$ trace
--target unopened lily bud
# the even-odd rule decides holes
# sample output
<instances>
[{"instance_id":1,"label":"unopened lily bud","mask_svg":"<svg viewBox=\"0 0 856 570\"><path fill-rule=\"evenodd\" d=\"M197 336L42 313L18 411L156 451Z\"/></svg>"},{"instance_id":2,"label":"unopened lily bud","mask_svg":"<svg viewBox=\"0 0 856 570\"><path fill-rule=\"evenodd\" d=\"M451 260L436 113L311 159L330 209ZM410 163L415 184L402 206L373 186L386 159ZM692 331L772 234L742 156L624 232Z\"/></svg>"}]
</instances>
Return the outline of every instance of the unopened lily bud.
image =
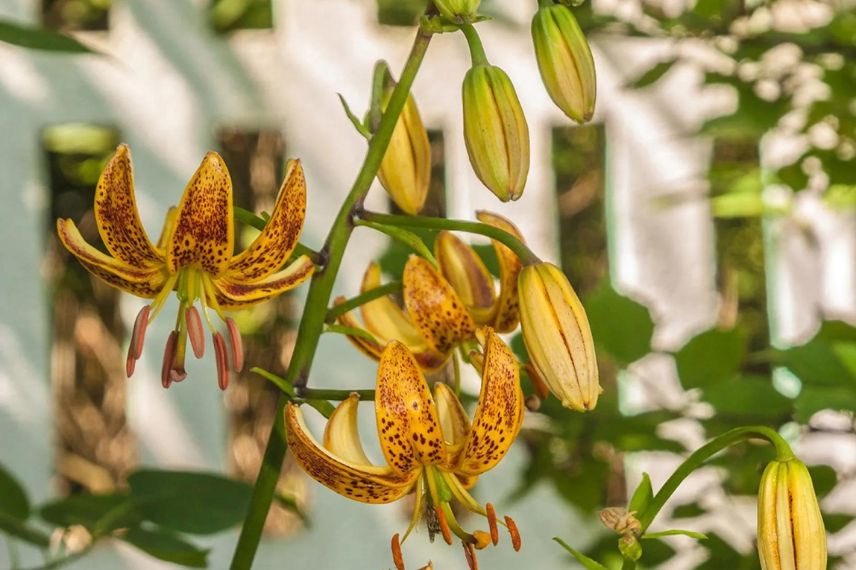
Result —
<instances>
[{"instance_id":1,"label":"unopened lily bud","mask_svg":"<svg viewBox=\"0 0 856 570\"><path fill-rule=\"evenodd\" d=\"M467 72L463 84L463 105L465 142L471 164L478 178L496 195L504 202L520 198L523 192L529 168L529 136L527 123L514 88L507 74L498 67L487 64L476 64Z\"/></svg>"},{"instance_id":2,"label":"unopened lily bud","mask_svg":"<svg viewBox=\"0 0 856 570\"><path fill-rule=\"evenodd\" d=\"M443 16L454 21L461 19L469 20L476 12L480 4L481 0L434 0L434 4Z\"/></svg>"},{"instance_id":3,"label":"unopened lily bud","mask_svg":"<svg viewBox=\"0 0 856 570\"><path fill-rule=\"evenodd\" d=\"M407 214L416 215L422 210L428 193L431 171L431 156L429 139L412 94L407 100L394 129L390 142L379 169L378 175L381 183L397 206Z\"/></svg>"},{"instance_id":4,"label":"unopened lily bud","mask_svg":"<svg viewBox=\"0 0 856 570\"><path fill-rule=\"evenodd\" d=\"M553 264L542 262L524 268L519 277L520 317L525 344L531 362L549 389L561 402L563 406L576 411L584 411L593 409L602 390L599 384L597 363L590 326L582 304L562 271Z\"/></svg>"},{"instance_id":5,"label":"unopened lily bud","mask_svg":"<svg viewBox=\"0 0 856 570\"><path fill-rule=\"evenodd\" d=\"M826 535L820 510L808 470L804 464L796 458L784 461L776 460L767 466L762 476L758 499L758 548L762 569L767 570L822 570L826 568L827 558Z\"/></svg>"},{"instance_id":6,"label":"unopened lily bud","mask_svg":"<svg viewBox=\"0 0 856 570\"><path fill-rule=\"evenodd\" d=\"M578 123L589 122L594 112L596 93L595 67L590 47L570 9L563 5L557 4L552 6L539 8L532 21L532 33L538 65L542 79L548 93L557 106L569 117Z\"/></svg>"}]
</instances>

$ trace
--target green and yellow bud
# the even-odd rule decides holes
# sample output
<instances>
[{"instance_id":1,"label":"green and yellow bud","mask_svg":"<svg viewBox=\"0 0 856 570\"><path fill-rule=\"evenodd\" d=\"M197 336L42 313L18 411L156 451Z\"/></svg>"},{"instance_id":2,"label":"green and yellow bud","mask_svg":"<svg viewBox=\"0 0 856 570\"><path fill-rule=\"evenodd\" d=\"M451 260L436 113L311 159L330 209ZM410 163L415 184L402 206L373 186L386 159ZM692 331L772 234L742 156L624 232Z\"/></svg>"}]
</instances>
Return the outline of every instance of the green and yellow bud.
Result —
<instances>
[{"instance_id":1,"label":"green and yellow bud","mask_svg":"<svg viewBox=\"0 0 856 570\"><path fill-rule=\"evenodd\" d=\"M428 193L431 175L431 155L429 139L414 99L409 96L396 124L388 147L381 164L378 174L380 182L397 206L407 214L416 215L422 210Z\"/></svg>"},{"instance_id":2,"label":"green and yellow bud","mask_svg":"<svg viewBox=\"0 0 856 570\"><path fill-rule=\"evenodd\" d=\"M767 466L762 476L758 499L758 549L762 570L824 570L827 566L826 534L820 510L808 469L800 460L793 458L785 461L775 460Z\"/></svg>"},{"instance_id":3,"label":"green and yellow bud","mask_svg":"<svg viewBox=\"0 0 856 570\"><path fill-rule=\"evenodd\" d=\"M467 72L463 84L463 106L465 142L470 161L477 176L488 188L504 202L519 199L523 192L529 168L529 136L527 123L514 88L507 74L498 67L487 64L476 64Z\"/></svg>"},{"instance_id":4,"label":"green and yellow bud","mask_svg":"<svg viewBox=\"0 0 856 570\"><path fill-rule=\"evenodd\" d=\"M467 20L471 19L476 13L480 4L481 0L433 0L436 7L445 18L455 21L461 18Z\"/></svg>"},{"instance_id":5,"label":"green and yellow bud","mask_svg":"<svg viewBox=\"0 0 856 570\"><path fill-rule=\"evenodd\" d=\"M542 79L548 93L557 106L569 117L580 124L589 121L594 113L596 94L596 79L594 62L590 47L570 9L563 5L557 4L552 6L539 8L532 21L532 33L538 65Z\"/></svg>"},{"instance_id":6,"label":"green and yellow bud","mask_svg":"<svg viewBox=\"0 0 856 570\"><path fill-rule=\"evenodd\" d=\"M549 389L567 408L578 411L593 410L602 390L599 384L598 370L591 330L584 308L566 277L559 268L550 263L542 262L524 268L519 276L519 294L520 316L525 345L531 361L538 373Z\"/></svg>"}]
</instances>

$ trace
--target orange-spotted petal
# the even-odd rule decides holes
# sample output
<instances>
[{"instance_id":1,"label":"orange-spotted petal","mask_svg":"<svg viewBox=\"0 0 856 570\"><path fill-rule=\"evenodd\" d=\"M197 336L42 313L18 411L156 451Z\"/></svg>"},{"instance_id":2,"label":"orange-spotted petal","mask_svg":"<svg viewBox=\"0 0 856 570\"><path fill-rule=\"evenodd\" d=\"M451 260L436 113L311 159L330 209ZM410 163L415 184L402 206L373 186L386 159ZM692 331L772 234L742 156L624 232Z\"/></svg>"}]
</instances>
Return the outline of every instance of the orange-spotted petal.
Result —
<instances>
[{"instance_id":1,"label":"orange-spotted petal","mask_svg":"<svg viewBox=\"0 0 856 570\"><path fill-rule=\"evenodd\" d=\"M122 143L101 173L95 192L94 211L98 230L106 247L112 256L139 269L150 269L163 264L163 257L152 244L141 222L136 204L131 156L129 148Z\"/></svg>"},{"instance_id":2,"label":"orange-spotted petal","mask_svg":"<svg viewBox=\"0 0 856 570\"><path fill-rule=\"evenodd\" d=\"M378 369L375 404L377 426L381 448L387 461L395 472L405 474L415 470L421 465L445 464L447 458L437 410L426 381L415 359L403 344L393 340L383 352Z\"/></svg>"},{"instance_id":3,"label":"orange-spotted petal","mask_svg":"<svg viewBox=\"0 0 856 570\"><path fill-rule=\"evenodd\" d=\"M517 255L509 248L496 240L492 240L499 264L500 272L500 294L495 307L493 322L493 328L500 333L512 332L517 327L519 320L518 287L518 277L523 266ZM480 221L501 229L515 236L523 242L523 237L515 225L502 216L485 211L479 211L476 216Z\"/></svg>"},{"instance_id":4,"label":"orange-spotted petal","mask_svg":"<svg viewBox=\"0 0 856 570\"><path fill-rule=\"evenodd\" d=\"M317 443L310 433L305 423L302 413L297 405L289 403L285 411L285 430L289 448L294 458L309 475L332 490L348 498L366 503L387 503L395 501L408 493L412 488L419 474L418 470L406 474L398 473L387 467L354 464L334 455Z\"/></svg>"},{"instance_id":5,"label":"orange-spotted petal","mask_svg":"<svg viewBox=\"0 0 856 570\"><path fill-rule=\"evenodd\" d=\"M365 466L372 465L365 453L359 437L358 420L358 407L360 399L358 394L353 393L336 407L328 420L323 437L323 446L331 453L352 464Z\"/></svg>"},{"instance_id":6,"label":"orange-spotted petal","mask_svg":"<svg viewBox=\"0 0 856 570\"><path fill-rule=\"evenodd\" d=\"M391 297L385 296L363 304L360 311L366 329L380 341L385 344L392 339L399 340L411 349L427 347L425 341L403 310L395 302ZM381 286L381 273L380 266L373 262L368 267L364 274L361 286L361 294Z\"/></svg>"},{"instance_id":7,"label":"orange-spotted petal","mask_svg":"<svg viewBox=\"0 0 856 570\"><path fill-rule=\"evenodd\" d=\"M298 243L306 213L306 186L304 173L299 160L290 160L286 166L286 174L271 216L264 228L248 248L229 262L228 276L236 280L246 280L253 281L267 277L282 267Z\"/></svg>"},{"instance_id":8,"label":"orange-spotted petal","mask_svg":"<svg viewBox=\"0 0 856 570\"><path fill-rule=\"evenodd\" d=\"M459 342L471 337L475 330L475 325L463 302L451 286L434 268L428 261L412 254L405 265L403 277L403 289L405 305L412 321L428 344L441 353L447 353Z\"/></svg>"},{"instance_id":9,"label":"orange-spotted petal","mask_svg":"<svg viewBox=\"0 0 856 570\"><path fill-rule=\"evenodd\" d=\"M481 390L471 429L466 441L457 471L469 475L480 474L494 467L504 456L516 437L522 422L524 410L524 400L520 384L518 362L510 349L490 327L484 327L483 332L485 337L484 346L484 367Z\"/></svg>"},{"instance_id":10,"label":"orange-spotted petal","mask_svg":"<svg viewBox=\"0 0 856 570\"><path fill-rule=\"evenodd\" d=\"M493 279L484 263L474 250L449 231L442 231L437 236L434 248L437 261L443 275L458 294L478 324L488 324L491 320L496 299L494 288Z\"/></svg>"},{"instance_id":11,"label":"orange-spotted petal","mask_svg":"<svg viewBox=\"0 0 856 570\"><path fill-rule=\"evenodd\" d=\"M112 286L144 298L153 298L162 290L166 283L167 277L164 271L160 266L152 269L140 269L118 259L106 255L93 247L84 240L74 222L69 219L58 219L57 224L57 231L59 239L63 244L78 260L86 269Z\"/></svg>"},{"instance_id":12,"label":"orange-spotted petal","mask_svg":"<svg viewBox=\"0 0 856 570\"><path fill-rule=\"evenodd\" d=\"M212 279L216 290L216 301L221 309L236 309L246 307L267 300L299 285L311 276L315 267L311 259L304 255L294 261L281 271L261 280L253 282L247 282L235 280L227 276Z\"/></svg>"},{"instance_id":13,"label":"orange-spotted petal","mask_svg":"<svg viewBox=\"0 0 856 570\"><path fill-rule=\"evenodd\" d=\"M234 245L234 229L231 179L225 163L218 153L208 152L189 182L179 204L173 231L168 240L166 255L168 269L173 273L186 266L197 264L210 275L220 275L227 267L233 255Z\"/></svg>"}]
</instances>

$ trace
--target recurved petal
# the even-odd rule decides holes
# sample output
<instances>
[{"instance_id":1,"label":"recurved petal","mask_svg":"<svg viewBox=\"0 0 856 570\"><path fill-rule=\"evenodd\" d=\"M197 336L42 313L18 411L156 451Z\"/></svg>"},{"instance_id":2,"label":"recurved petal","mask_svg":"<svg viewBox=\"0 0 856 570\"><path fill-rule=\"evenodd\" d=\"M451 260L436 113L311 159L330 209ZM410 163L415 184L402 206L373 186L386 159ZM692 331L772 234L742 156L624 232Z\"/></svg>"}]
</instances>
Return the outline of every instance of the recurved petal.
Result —
<instances>
[{"instance_id":1,"label":"recurved petal","mask_svg":"<svg viewBox=\"0 0 856 570\"><path fill-rule=\"evenodd\" d=\"M412 349L422 345L427 346L419 332L401 308L388 296L384 296L363 305L360 310L366 329L373 335L385 344L392 339L399 340ZM380 266L373 262L368 267L364 274L361 286L361 294L381 286L381 273Z\"/></svg>"},{"instance_id":2,"label":"recurved petal","mask_svg":"<svg viewBox=\"0 0 856 570\"><path fill-rule=\"evenodd\" d=\"M484 348L485 360L481 391L472 426L463 450L458 471L470 475L477 475L494 467L504 456L516 437L522 422L524 410L524 401L520 384L518 363L512 352L492 329L485 327L484 331L485 337Z\"/></svg>"},{"instance_id":3,"label":"recurved petal","mask_svg":"<svg viewBox=\"0 0 856 570\"><path fill-rule=\"evenodd\" d=\"M157 267L150 269L142 269L132 266L125 262L108 256L94 248L84 240L74 222L68 219L58 219L57 224L57 231L59 239L68 250L93 274L112 286L144 298L153 298L160 292L165 285L167 277L162 267Z\"/></svg>"},{"instance_id":4,"label":"recurved petal","mask_svg":"<svg viewBox=\"0 0 856 570\"><path fill-rule=\"evenodd\" d=\"M216 301L222 309L236 309L252 305L267 300L299 285L311 276L315 267L311 259L305 255L298 258L281 271L261 280L253 282L246 282L233 279L227 276L223 276L212 280L216 289Z\"/></svg>"},{"instance_id":5,"label":"recurved petal","mask_svg":"<svg viewBox=\"0 0 856 570\"><path fill-rule=\"evenodd\" d=\"M467 307L477 324L488 324L491 319L494 306L496 299L492 277L484 263L474 250L449 231L442 231L437 236L434 247L435 255L442 274L458 294Z\"/></svg>"},{"instance_id":6,"label":"recurved petal","mask_svg":"<svg viewBox=\"0 0 856 570\"><path fill-rule=\"evenodd\" d=\"M95 192L94 211L98 230L106 247L113 257L139 269L151 269L163 263L163 258L155 249L142 225L136 204L131 157L129 148L122 143L101 174Z\"/></svg>"},{"instance_id":7,"label":"recurved petal","mask_svg":"<svg viewBox=\"0 0 856 570\"><path fill-rule=\"evenodd\" d=\"M449 283L438 273L428 261L412 254L406 263L403 275L403 290L405 306L411 319L429 345L441 353L447 353L459 342L471 337L475 330L475 324L460 298Z\"/></svg>"},{"instance_id":8,"label":"recurved petal","mask_svg":"<svg viewBox=\"0 0 856 570\"><path fill-rule=\"evenodd\" d=\"M439 382L435 384L434 396L444 440L447 448L449 466L457 464L463 445L470 430L470 423L462 404L451 388L446 384Z\"/></svg>"},{"instance_id":9,"label":"recurved petal","mask_svg":"<svg viewBox=\"0 0 856 570\"><path fill-rule=\"evenodd\" d=\"M188 184L179 204L174 229L168 241L166 256L168 268L173 274L183 267L196 263L213 276L219 275L226 269L233 254L234 246L234 234L232 184L227 167L220 155L209 151Z\"/></svg>"},{"instance_id":10,"label":"recurved petal","mask_svg":"<svg viewBox=\"0 0 856 570\"><path fill-rule=\"evenodd\" d=\"M306 184L303 170L299 160L289 160L286 166L286 173L277 200L270 218L262 231L248 248L229 262L228 275L237 280L257 280L268 276L281 268L297 245L302 229L306 211Z\"/></svg>"},{"instance_id":11,"label":"recurved petal","mask_svg":"<svg viewBox=\"0 0 856 570\"><path fill-rule=\"evenodd\" d=\"M359 437L358 420L358 407L360 399L358 394L354 393L338 405L328 420L323 437L323 446L331 453L352 464L363 466L368 466L372 465L365 453Z\"/></svg>"},{"instance_id":12,"label":"recurved petal","mask_svg":"<svg viewBox=\"0 0 856 570\"><path fill-rule=\"evenodd\" d=\"M379 364L375 400L376 419L381 449L393 470L402 474L409 473L421 465L446 464L446 454L437 409L424 377L414 358L404 345L397 341L392 341L384 350Z\"/></svg>"},{"instance_id":13,"label":"recurved petal","mask_svg":"<svg viewBox=\"0 0 856 570\"><path fill-rule=\"evenodd\" d=\"M512 332L517 327L519 320L518 285L518 277L523 266L517 255L509 248L496 240L492 240L499 264L500 272L500 294L495 306L493 322L493 328L500 333ZM502 216L486 211L479 211L476 216L480 221L501 229L515 236L523 242L523 236L514 224Z\"/></svg>"},{"instance_id":14,"label":"recurved petal","mask_svg":"<svg viewBox=\"0 0 856 570\"><path fill-rule=\"evenodd\" d=\"M419 474L418 470L405 474L396 473L388 467L382 467L354 464L332 454L316 442L308 430L301 411L297 405L289 403L285 411L285 431L289 447L295 459L310 476L337 493L354 500L366 503L388 503L399 499L410 491Z\"/></svg>"}]
</instances>

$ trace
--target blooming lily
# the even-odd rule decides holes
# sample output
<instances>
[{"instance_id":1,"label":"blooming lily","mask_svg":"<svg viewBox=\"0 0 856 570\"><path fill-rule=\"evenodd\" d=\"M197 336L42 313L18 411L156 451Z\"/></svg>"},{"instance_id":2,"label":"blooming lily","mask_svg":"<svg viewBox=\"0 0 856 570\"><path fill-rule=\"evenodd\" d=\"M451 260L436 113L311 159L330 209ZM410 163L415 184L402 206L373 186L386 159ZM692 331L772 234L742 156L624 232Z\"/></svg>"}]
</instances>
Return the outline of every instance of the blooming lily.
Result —
<instances>
[{"instance_id":1,"label":"blooming lily","mask_svg":"<svg viewBox=\"0 0 856 570\"><path fill-rule=\"evenodd\" d=\"M354 394L338 406L327 423L322 444L317 443L309 432L299 407L291 402L285 410L285 429L289 446L296 460L310 476L337 493L357 501L374 504L392 502L412 492L416 493L414 513L402 540L406 539L424 512L432 538L438 531L449 545L454 534L461 540L471 569L476 567L475 550L498 542L497 516L491 504L482 506L467 492L479 475L499 464L518 433L523 417L523 397L520 386L518 364L512 352L491 328L485 327L479 334L483 349L481 392L471 425L459 400L446 384L436 383L433 398L416 359L402 343L392 340L383 351L378 368L375 402L375 411L379 441L387 464L375 465L368 460L360 441L357 425L358 395ZM466 532L456 520L451 504L453 500L469 510L487 518L489 531ZM404 569L398 535L392 538L393 559L398 570ZM514 548L519 550L520 538L513 520L505 516L505 525L510 532Z\"/></svg>"},{"instance_id":2,"label":"blooming lily","mask_svg":"<svg viewBox=\"0 0 856 570\"><path fill-rule=\"evenodd\" d=\"M305 181L299 161L288 161L285 178L270 220L252 244L238 255L234 255L234 229L231 179L223 159L215 152L208 152L188 184L178 206L170 209L158 244L152 244L142 225L136 204L130 150L121 144L101 175L95 193L94 211L99 234L110 255L101 252L86 242L71 219L57 219L57 232L62 243L90 272L112 286L153 301L140 311L134 325L126 363L126 372L130 378L140 356L147 326L156 316L173 290L177 292L180 304L175 328L168 337L162 368L162 383L165 388L187 377L184 364L188 336L194 355L198 358L204 354L204 333L201 315L194 305L198 300L212 336L217 363L218 383L222 390L228 386L230 361L232 370L240 371L243 360L240 336L234 321L223 312L243 308L271 298L300 284L312 274L315 265L308 256L303 255L280 271L297 244L305 216ZM229 344L215 328L209 314L210 308L227 324Z\"/></svg>"},{"instance_id":3,"label":"blooming lily","mask_svg":"<svg viewBox=\"0 0 856 570\"><path fill-rule=\"evenodd\" d=\"M499 264L500 276L499 280L500 286L499 297L495 293L493 279L482 260L474 250L449 231L441 231L437 237L434 248L436 257L442 273L462 299L477 325L489 325L501 333L511 332L517 327L519 319L518 288L518 276L522 268L522 263L516 254L506 246L496 240L492 240ZM524 241L519 231L507 218L485 211L477 212L477 217L480 221L501 229Z\"/></svg>"},{"instance_id":4,"label":"blooming lily","mask_svg":"<svg viewBox=\"0 0 856 570\"><path fill-rule=\"evenodd\" d=\"M385 348L392 340L399 340L407 346L423 369L436 370L446 363L454 347L462 341L473 337L476 327L463 302L453 288L431 263L423 258L413 255L408 259L403 272L403 286L404 308L400 307L391 297L384 297L370 301L360 307L363 324L349 312L339 317L339 323L345 326L365 330L374 340L361 336L349 335L349 339L363 352L372 358L379 359ZM373 262L365 273L361 287L361 293L380 287L380 267ZM337 299L338 304L344 299Z\"/></svg>"}]
</instances>

